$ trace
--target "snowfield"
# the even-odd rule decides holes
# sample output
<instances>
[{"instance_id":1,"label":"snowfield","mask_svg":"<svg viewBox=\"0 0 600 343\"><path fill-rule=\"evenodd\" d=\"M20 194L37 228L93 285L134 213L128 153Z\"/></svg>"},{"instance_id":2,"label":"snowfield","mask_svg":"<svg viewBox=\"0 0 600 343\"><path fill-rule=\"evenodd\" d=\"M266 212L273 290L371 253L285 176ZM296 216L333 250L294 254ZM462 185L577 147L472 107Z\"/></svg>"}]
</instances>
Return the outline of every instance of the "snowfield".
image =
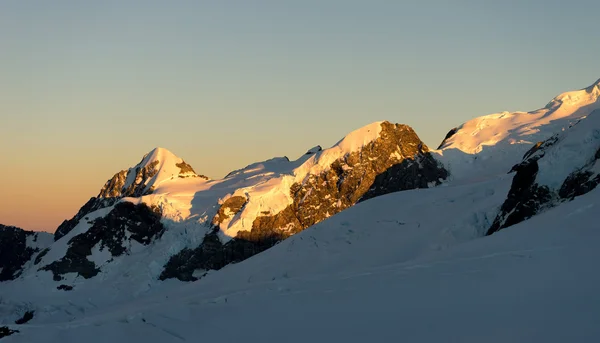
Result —
<instances>
[{"instance_id":1,"label":"snowfield","mask_svg":"<svg viewBox=\"0 0 600 343\"><path fill-rule=\"evenodd\" d=\"M421 240L431 234L424 225L421 231L414 222L398 223L408 217L392 210L410 195L401 193L382 197L358 205L246 261L226 268L194 283L169 282L169 291L93 311L73 310L74 320L18 326L22 333L5 338L5 342L173 342L205 340L258 342L269 341L304 342L308 341L379 342L397 340L416 342L594 342L600 340L600 329L596 319L600 316L599 275L593 272L600 255L596 242L600 239L595 206L600 202L600 191L595 191L492 236L474 240L461 240L444 249L433 249ZM366 226L365 213L369 213L377 202L386 204L386 215Z\"/></svg>"}]
</instances>

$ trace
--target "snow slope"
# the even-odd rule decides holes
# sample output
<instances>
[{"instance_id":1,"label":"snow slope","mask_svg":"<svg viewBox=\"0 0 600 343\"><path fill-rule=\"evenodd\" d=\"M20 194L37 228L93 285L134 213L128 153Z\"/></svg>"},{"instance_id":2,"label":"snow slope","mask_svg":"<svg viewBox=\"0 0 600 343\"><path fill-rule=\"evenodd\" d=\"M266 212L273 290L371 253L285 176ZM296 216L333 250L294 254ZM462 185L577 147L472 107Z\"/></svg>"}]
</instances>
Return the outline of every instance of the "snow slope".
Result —
<instances>
[{"instance_id":1,"label":"snow slope","mask_svg":"<svg viewBox=\"0 0 600 343\"><path fill-rule=\"evenodd\" d=\"M460 204L464 211L472 204L485 211L485 190L498 188L501 183L482 187L462 186L393 194L362 203L283 242L272 249L238 264L229 266L195 283L173 284L169 293L157 294L128 303L78 314L74 321L37 322L20 326L21 333L5 338L6 342L99 342L114 341L173 342L202 340L259 342L268 341L304 342L309 341L375 342L400 340L414 342L591 342L600 340L600 329L595 320L600 314L600 298L596 296L600 278L593 270L600 255L595 243L600 236L596 226L595 206L600 202L600 192L596 190L532 219L489 237L474 240L458 239L445 249L433 249L426 242L434 242L444 234L426 223L436 224L436 219L412 215L415 209L397 211L399 202L415 195L425 201L438 201L441 216L458 209L444 207L469 194L475 197ZM441 194L457 193L457 199L444 198ZM376 204L386 208L371 216ZM475 216L466 222L477 227ZM461 232L459 221L452 231ZM416 219L424 221L419 229Z\"/></svg>"},{"instance_id":2,"label":"snow slope","mask_svg":"<svg viewBox=\"0 0 600 343\"><path fill-rule=\"evenodd\" d=\"M455 129L455 133L443 141L436 153L439 159L449 170L455 180L461 180L487 177L500 173L507 173L512 166L520 161L524 153L535 144L546 139L595 110L600 108L600 79L590 86L581 90L566 92L557 96L543 108L530 112L502 112L474 118Z\"/></svg>"}]
</instances>

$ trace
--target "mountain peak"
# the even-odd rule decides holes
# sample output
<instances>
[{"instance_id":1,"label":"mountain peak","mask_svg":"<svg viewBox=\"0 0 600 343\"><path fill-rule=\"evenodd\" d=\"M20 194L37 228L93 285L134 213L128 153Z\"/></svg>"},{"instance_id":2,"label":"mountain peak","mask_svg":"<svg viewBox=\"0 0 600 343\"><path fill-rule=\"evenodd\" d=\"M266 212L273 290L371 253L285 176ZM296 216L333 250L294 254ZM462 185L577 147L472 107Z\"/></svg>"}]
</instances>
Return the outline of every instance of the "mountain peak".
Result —
<instances>
[{"instance_id":1,"label":"mountain peak","mask_svg":"<svg viewBox=\"0 0 600 343\"><path fill-rule=\"evenodd\" d=\"M167 149L160 147L156 147L146 154L138 164L127 170L123 170L113 176L104 186L98 196L100 198L125 197L137 197L152 193L153 191L160 183L178 178L198 177L208 179L206 176L197 174L191 166L182 159Z\"/></svg>"},{"instance_id":2,"label":"mountain peak","mask_svg":"<svg viewBox=\"0 0 600 343\"><path fill-rule=\"evenodd\" d=\"M197 178L208 180L206 176L197 174L192 167L181 158L164 148L156 147L143 156L142 160L136 165L128 169L119 172L106 182L96 197L92 197L78 212L72 219L64 221L57 229L54 236L56 241L72 230L85 215L99 209L108 207L113 205L125 197L139 197L153 193L154 191L161 183L184 178Z\"/></svg>"},{"instance_id":3,"label":"mountain peak","mask_svg":"<svg viewBox=\"0 0 600 343\"><path fill-rule=\"evenodd\" d=\"M600 109L600 79L592 85L582 89L562 93L552 99L545 107L529 112L501 112L474 118L451 130L441 144L438 152L444 164L449 167L455 178L468 178L475 173L479 175L494 175L508 169L520 161L520 157L535 144L548 138L579 119L588 115L596 109Z\"/></svg>"},{"instance_id":4,"label":"mountain peak","mask_svg":"<svg viewBox=\"0 0 600 343\"><path fill-rule=\"evenodd\" d=\"M180 160L181 158L176 155L169 150L165 148L159 147L155 147L143 156L142 160L136 167L140 166L144 166L149 164L155 161L162 161L164 162L169 161Z\"/></svg>"},{"instance_id":5,"label":"mountain peak","mask_svg":"<svg viewBox=\"0 0 600 343\"><path fill-rule=\"evenodd\" d=\"M172 156L177 157L175 154L166 148L160 147L155 147L146 154L145 153L144 157L149 156L157 156L161 155L166 156Z\"/></svg>"}]
</instances>

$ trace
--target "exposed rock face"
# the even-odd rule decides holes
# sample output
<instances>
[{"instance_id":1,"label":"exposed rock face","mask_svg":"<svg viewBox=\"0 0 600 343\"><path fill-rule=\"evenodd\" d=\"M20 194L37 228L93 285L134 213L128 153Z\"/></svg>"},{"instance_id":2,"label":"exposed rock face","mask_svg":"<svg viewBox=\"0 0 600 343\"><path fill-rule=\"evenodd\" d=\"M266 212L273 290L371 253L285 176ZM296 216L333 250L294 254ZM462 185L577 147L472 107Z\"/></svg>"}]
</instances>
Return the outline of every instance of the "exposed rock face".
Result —
<instances>
[{"instance_id":1,"label":"exposed rock face","mask_svg":"<svg viewBox=\"0 0 600 343\"><path fill-rule=\"evenodd\" d=\"M562 185L559 191L559 196L564 199L569 199L571 200L578 196L585 194L597 187L600 182L600 175L597 174L589 170L581 169L583 170L578 170L569 175ZM594 157L596 161L600 159L600 149L598 149Z\"/></svg>"},{"instance_id":2,"label":"exposed rock face","mask_svg":"<svg viewBox=\"0 0 600 343\"><path fill-rule=\"evenodd\" d=\"M105 184L96 198L111 198L136 197L152 193L151 189L148 189L147 185L152 178L157 175L158 172L157 167L160 161L156 160L144 166L139 165L126 171L126 170L121 171L116 174L109 180ZM130 179L130 183L126 181Z\"/></svg>"},{"instance_id":3,"label":"exposed rock face","mask_svg":"<svg viewBox=\"0 0 600 343\"><path fill-rule=\"evenodd\" d=\"M40 248L28 246L27 243L28 238L34 241L37 240L39 233L28 231L12 226L7 226L0 224L0 281L12 280L16 278L21 274L23 266L25 265Z\"/></svg>"},{"instance_id":4,"label":"exposed rock face","mask_svg":"<svg viewBox=\"0 0 600 343\"><path fill-rule=\"evenodd\" d=\"M553 195L550 189L545 186L539 186L535 181L539 169L537 159L532 159L515 166L511 171L516 171L512 184L506 199L492 225L487 232L487 236L504 228L514 225L533 216L546 206L552 199Z\"/></svg>"},{"instance_id":5,"label":"exposed rock face","mask_svg":"<svg viewBox=\"0 0 600 343\"><path fill-rule=\"evenodd\" d=\"M194 249L184 249L177 254L173 255L167 263L159 278L161 280L165 280L171 278L177 278L182 281L194 281L198 279L193 276L195 270L200 269L208 270L211 269L219 269L226 265L224 261L229 261L233 259L225 257L225 250L215 231L214 232L205 237L202 244L198 247Z\"/></svg>"},{"instance_id":6,"label":"exposed rock face","mask_svg":"<svg viewBox=\"0 0 600 343\"><path fill-rule=\"evenodd\" d=\"M155 239L161 236L164 231L164 227L160 221L161 214L158 208L151 208L144 204L135 205L128 202L123 202L116 205L112 211L106 216L95 220L93 226L85 232L70 239L68 248L63 258L41 268L41 269L53 272L55 281L60 281L65 273L76 273L85 278L90 278L98 274L99 268L86 257L92 254L92 248L98 246L100 250L108 249L112 256L119 256L127 252L127 242L133 240L144 245L148 245Z\"/></svg>"},{"instance_id":7,"label":"exposed rock face","mask_svg":"<svg viewBox=\"0 0 600 343\"><path fill-rule=\"evenodd\" d=\"M180 178L195 177L199 177L204 179L206 180L210 179L207 176L199 174L196 173L193 168L189 164L184 161L181 162L176 164L177 167L180 168L180 172L178 176Z\"/></svg>"},{"instance_id":8,"label":"exposed rock face","mask_svg":"<svg viewBox=\"0 0 600 343\"><path fill-rule=\"evenodd\" d=\"M223 202L217 213L213 218L212 223L214 226L218 226L220 224L224 221L230 218L241 211L244 205L247 203L248 199L242 196L233 196Z\"/></svg>"},{"instance_id":9,"label":"exposed rock face","mask_svg":"<svg viewBox=\"0 0 600 343\"><path fill-rule=\"evenodd\" d=\"M106 182L97 196L90 199L78 212L72 219L63 221L55 232L55 240L58 240L70 232L79 222L86 215L94 211L111 206L124 197L137 197L151 193L153 189L146 189L146 184L150 179L156 175L158 171L154 168L158 165L159 161L155 161L144 167L137 166L127 171L123 170L114 175L111 179ZM135 180L126 187L126 180L129 179Z\"/></svg>"},{"instance_id":10,"label":"exposed rock face","mask_svg":"<svg viewBox=\"0 0 600 343\"><path fill-rule=\"evenodd\" d=\"M239 231L235 238L223 245L217 238L218 227L208 235L197 249L185 249L170 259L160 279L175 277L185 281L193 280L192 273L198 269L218 269L230 263L238 262L271 247L278 242L323 220L355 204L367 194L368 198L396 191L415 188L427 187L429 183L438 184L447 176L447 171L432 158L426 146L409 126L383 122L380 136L360 150L352 152L333 162L328 169L319 174L310 174L300 183L294 183L290 189L290 194L294 202L275 215L256 216L250 231ZM247 199L238 196L239 200L231 198L223 204L213 220L213 225L218 225L224 219L224 213L238 213ZM319 147L309 150L309 154L319 152Z\"/></svg>"},{"instance_id":11,"label":"exposed rock face","mask_svg":"<svg viewBox=\"0 0 600 343\"><path fill-rule=\"evenodd\" d=\"M409 160L422 160L429 150L409 126L384 122L379 138L370 143L362 149L351 153L333 162L329 169L318 175L309 174L302 182L292 185L290 192L294 202L283 211L273 216L257 217L253 224L253 230L249 233L240 233L245 236L251 235L254 230L261 232L276 230L288 231L295 233L315 224L355 204L373 187L377 188L378 195L411 188L414 185L422 185L426 187L428 182L440 183L437 173L430 179L425 178L431 174L422 174L419 181L409 181L392 185L388 187L381 182L376 184L376 178L394 166ZM433 165L437 168L444 169L432 160ZM416 165L415 169L422 169Z\"/></svg>"},{"instance_id":12,"label":"exposed rock face","mask_svg":"<svg viewBox=\"0 0 600 343\"><path fill-rule=\"evenodd\" d=\"M581 125L579 121L569 127L565 133L557 134L545 141L537 143L525 154L523 162L514 166L510 172L516 172L508 195L492 225L487 232L487 236L502 229L526 220L548 208L555 206L561 202L571 200L592 190L600 183L600 176L597 171L600 163L600 130L593 128L594 120L590 129L586 128L587 122ZM552 187L538 182L538 175L540 171L540 164L547 159L551 159L554 163L546 163L545 168L550 171L554 168L566 166L572 170L564 179L560 179L560 187ZM579 155L590 156L589 159L576 162L572 160L569 150L573 150ZM591 114L595 121L600 114L596 111ZM588 149L593 149L591 155Z\"/></svg>"},{"instance_id":13,"label":"exposed rock face","mask_svg":"<svg viewBox=\"0 0 600 343\"><path fill-rule=\"evenodd\" d=\"M122 195L125 184L127 177L128 172L125 170L123 170L114 175L112 178L105 183L97 197L98 198L114 198L119 197Z\"/></svg>"},{"instance_id":14,"label":"exposed rock face","mask_svg":"<svg viewBox=\"0 0 600 343\"><path fill-rule=\"evenodd\" d=\"M127 178L133 177L135 180L125 187L121 192L121 197L139 197L147 194L151 194L153 190L152 186L149 187L147 186L149 182L158 172L156 168L160 161L156 160L147 165L142 167L138 166L134 169L130 169L128 173Z\"/></svg>"},{"instance_id":15,"label":"exposed rock face","mask_svg":"<svg viewBox=\"0 0 600 343\"><path fill-rule=\"evenodd\" d=\"M392 166L385 171L377 176L369 191L359 200L363 201L378 196L394 192L412 189L427 188L432 185L438 185L450 175L447 170L428 152L423 152L414 158L407 158L400 163Z\"/></svg>"},{"instance_id":16,"label":"exposed rock face","mask_svg":"<svg viewBox=\"0 0 600 343\"><path fill-rule=\"evenodd\" d=\"M247 238L235 238L224 244L218 239L217 228L214 231L205 236L202 244L194 249L184 249L177 254L173 255L166 265L159 278L161 280L165 280L171 278L177 278L182 281L194 281L199 278L193 275L196 270L218 270L231 263L235 263L240 262L273 246L282 240L290 236L290 232L272 231L267 230L250 232L239 236Z\"/></svg>"}]
</instances>

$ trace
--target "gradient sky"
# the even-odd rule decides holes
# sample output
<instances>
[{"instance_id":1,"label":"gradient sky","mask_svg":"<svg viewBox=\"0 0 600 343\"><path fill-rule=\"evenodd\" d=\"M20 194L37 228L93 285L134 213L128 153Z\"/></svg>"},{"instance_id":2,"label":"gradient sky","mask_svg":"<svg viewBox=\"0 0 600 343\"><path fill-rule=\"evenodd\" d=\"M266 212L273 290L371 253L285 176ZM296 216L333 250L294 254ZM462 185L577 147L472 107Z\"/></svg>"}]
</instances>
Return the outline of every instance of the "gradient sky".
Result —
<instances>
[{"instance_id":1,"label":"gradient sky","mask_svg":"<svg viewBox=\"0 0 600 343\"><path fill-rule=\"evenodd\" d=\"M198 172L217 178L257 160L286 155L294 159L316 144L328 147L353 130L379 119L411 125L429 146L436 147L448 130L473 117L506 110L531 110L544 106L552 97L564 91L586 87L600 77L598 25L600 1L531 0L527 1L377 1L373 0L221 1L47 1L7 0L0 3L0 222L29 229L53 231L62 220L70 217L115 173L136 164L146 152L157 146L168 148L191 164Z\"/></svg>"}]
</instances>

